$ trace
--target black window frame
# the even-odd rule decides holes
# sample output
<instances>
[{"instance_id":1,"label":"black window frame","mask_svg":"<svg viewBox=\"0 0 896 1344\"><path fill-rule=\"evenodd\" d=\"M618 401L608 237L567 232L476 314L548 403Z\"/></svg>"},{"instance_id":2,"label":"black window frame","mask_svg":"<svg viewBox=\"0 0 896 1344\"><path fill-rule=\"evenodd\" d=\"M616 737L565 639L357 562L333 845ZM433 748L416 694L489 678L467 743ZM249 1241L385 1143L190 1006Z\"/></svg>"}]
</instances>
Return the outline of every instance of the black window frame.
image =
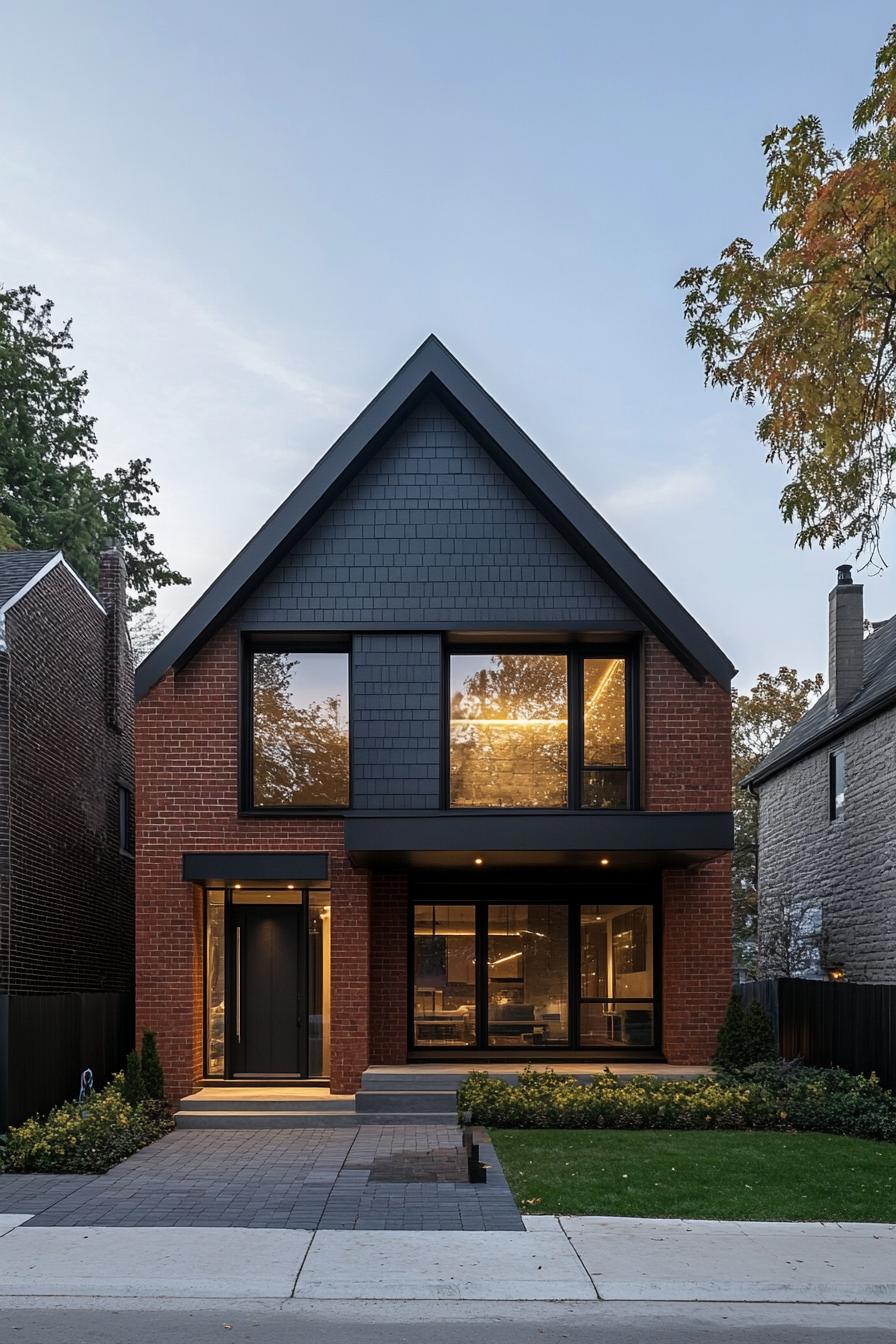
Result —
<instances>
[{"instance_id":1,"label":"black window frame","mask_svg":"<svg viewBox=\"0 0 896 1344\"><path fill-rule=\"evenodd\" d=\"M441 787L442 809L457 814L504 814L518 812L557 815L567 811L580 811L590 815L638 810L641 797L640 740L640 649L634 644L522 642L497 640L471 643L448 641L443 648L441 751L442 756ZM501 653L531 655L562 655L567 659L567 708L568 720L567 743L567 802L562 806L537 808L486 805L480 806L456 805L451 802L451 657L457 655L492 656ZM620 808L587 807L582 802L584 777L587 767L584 755L584 660L620 658L625 662L626 726L626 763L624 767L598 767L627 774L626 805Z\"/></svg>"},{"instance_id":2,"label":"black window frame","mask_svg":"<svg viewBox=\"0 0 896 1344\"><path fill-rule=\"evenodd\" d=\"M845 747L841 746L833 749L829 753L828 786L829 784L828 810L830 822L841 820L845 810L846 786L846 776ZM839 806L837 801L838 795L838 763L842 786L840 792L842 800Z\"/></svg>"},{"instance_id":3,"label":"black window frame","mask_svg":"<svg viewBox=\"0 0 896 1344\"><path fill-rule=\"evenodd\" d=\"M612 881L587 882L566 877L555 885L532 877L531 872L522 872L515 880L509 876L481 883L442 882L425 880L409 884L406 918L407 936L407 1047L409 1059L514 1059L532 1055L534 1046L489 1046L487 1003L487 943L489 906L497 904L558 904L568 906L568 1041L549 1044L543 1054L618 1060L628 1058L661 1059L663 1035L663 907L661 886L655 878L645 877L631 883ZM654 1042L652 1046L605 1046L581 1043L581 1004L610 1001L581 995L581 906L615 903L635 904L652 907L653 989L652 1001ZM474 905L476 952L476 1042L475 1046L431 1043L420 1045L415 1042L414 907L421 904ZM626 1001L642 1003L649 1000L640 998Z\"/></svg>"},{"instance_id":4,"label":"black window frame","mask_svg":"<svg viewBox=\"0 0 896 1344\"><path fill-rule=\"evenodd\" d=\"M354 791L352 697L353 660L351 639L300 635L290 632L281 636L244 634L241 642L240 665L239 712L238 814L258 818L267 817L282 818L292 816L341 816L351 807ZM255 653L340 653L347 657L347 716L349 740L348 785L348 800L341 804L316 803L284 806L258 805L254 799L254 725L253 702L253 660Z\"/></svg>"},{"instance_id":5,"label":"black window frame","mask_svg":"<svg viewBox=\"0 0 896 1344\"><path fill-rule=\"evenodd\" d=\"M133 789L130 785L119 782L117 791L118 805L118 847L120 855L130 858L135 857L135 823Z\"/></svg>"}]
</instances>

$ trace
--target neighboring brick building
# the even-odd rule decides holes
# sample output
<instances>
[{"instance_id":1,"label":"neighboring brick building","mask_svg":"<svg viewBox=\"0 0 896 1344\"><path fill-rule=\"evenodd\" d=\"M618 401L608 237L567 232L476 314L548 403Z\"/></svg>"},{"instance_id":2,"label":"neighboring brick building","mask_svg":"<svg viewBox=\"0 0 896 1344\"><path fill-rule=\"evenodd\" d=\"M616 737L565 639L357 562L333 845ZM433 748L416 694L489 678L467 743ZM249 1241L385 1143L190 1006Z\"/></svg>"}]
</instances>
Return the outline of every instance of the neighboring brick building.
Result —
<instances>
[{"instance_id":1,"label":"neighboring brick building","mask_svg":"<svg viewBox=\"0 0 896 1344\"><path fill-rule=\"evenodd\" d=\"M0 554L0 1128L77 1093L82 1068L92 1067L99 1081L122 1062L133 1028L134 913L133 798L133 676L126 623L125 571L122 557L113 549L102 556L100 598L91 592L57 552L8 551Z\"/></svg>"},{"instance_id":2,"label":"neighboring brick building","mask_svg":"<svg viewBox=\"0 0 896 1344\"><path fill-rule=\"evenodd\" d=\"M355 1090L365 1066L419 1060L638 1058L702 1063L709 1058L730 985L730 662L666 589L434 337L429 338L137 671L138 823L137 968L138 1026L156 1028L172 1093L183 1096L199 1079L329 1077L335 1090Z\"/></svg>"},{"instance_id":3,"label":"neighboring brick building","mask_svg":"<svg viewBox=\"0 0 896 1344\"><path fill-rule=\"evenodd\" d=\"M859 983L896 983L896 617L877 625L865 638L862 585L853 583L848 565L841 567L829 600L829 688L745 782L759 795L760 955L766 974L818 974L823 970Z\"/></svg>"}]
</instances>

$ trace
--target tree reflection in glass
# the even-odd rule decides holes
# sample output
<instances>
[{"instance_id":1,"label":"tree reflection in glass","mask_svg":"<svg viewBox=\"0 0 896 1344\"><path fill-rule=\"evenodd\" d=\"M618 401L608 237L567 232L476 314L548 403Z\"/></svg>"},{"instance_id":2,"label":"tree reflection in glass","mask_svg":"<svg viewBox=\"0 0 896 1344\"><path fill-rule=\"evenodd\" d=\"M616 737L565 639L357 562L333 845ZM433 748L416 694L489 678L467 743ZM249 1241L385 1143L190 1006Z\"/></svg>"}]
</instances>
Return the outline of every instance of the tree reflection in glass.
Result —
<instances>
[{"instance_id":1,"label":"tree reflection in glass","mask_svg":"<svg viewBox=\"0 0 896 1344\"><path fill-rule=\"evenodd\" d=\"M252 662L253 803L260 807L346 806L349 794L348 655L342 652L255 652Z\"/></svg>"}]
</instances>

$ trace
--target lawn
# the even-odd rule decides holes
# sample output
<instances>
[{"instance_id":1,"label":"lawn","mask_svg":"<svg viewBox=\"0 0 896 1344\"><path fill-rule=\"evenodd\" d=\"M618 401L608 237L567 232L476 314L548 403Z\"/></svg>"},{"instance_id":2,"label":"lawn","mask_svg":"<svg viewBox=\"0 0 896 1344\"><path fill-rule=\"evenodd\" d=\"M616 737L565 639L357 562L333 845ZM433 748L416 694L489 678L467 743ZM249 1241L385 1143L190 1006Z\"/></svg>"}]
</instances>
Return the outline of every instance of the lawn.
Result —
<instances>
[{"instance_id":1,"label":"lawn","mask_svg":"<svg viewBox=\"0 0 896 1344\"><path fill-rule=\"evenodd\" d=\"M523 1213L758 1220L896 1221L896 1145L824 1134L721 1131L521 1130L493 1129L491 1135L519 1207Z\"/></svg>"}]
</instances>

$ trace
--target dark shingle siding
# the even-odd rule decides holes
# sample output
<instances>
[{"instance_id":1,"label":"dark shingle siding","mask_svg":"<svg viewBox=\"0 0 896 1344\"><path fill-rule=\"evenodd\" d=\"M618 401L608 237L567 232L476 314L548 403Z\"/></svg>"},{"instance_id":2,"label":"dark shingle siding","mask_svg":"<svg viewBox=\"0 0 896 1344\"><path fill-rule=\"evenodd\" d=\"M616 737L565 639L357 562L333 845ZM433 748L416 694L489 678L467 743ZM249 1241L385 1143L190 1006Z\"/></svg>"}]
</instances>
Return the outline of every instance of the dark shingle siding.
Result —
<instances>
[{"instance_id":1,"label":"dark shingle siding","mask_svg":"<svg viewBox=\"0 0 896 1344\"><path fill-rule=\"evenodd\" d=\"M808 754L821 738L827 738L841 726L847 731L851 723L862 717L866 710L880 700L881 712L896 699L896 615L866 637L863 643L864 669L862 690L837 714L831 714L828 691L819 698L798 723L743 782L760 780L778 768L783 768Z\"/></svg>"},{"instance_id":2,"label":"dark shingle siding","mask_svg":"<svg viewBox=\"0 0 896 1344\"><path fill-rule=\"evenodd\" d=\"M353 640L352 681L353 804L359 808L439 807L441 641L438 634L358 635Z\"/></svg>"},{"instance_id":3,"label":"dark shingle siding","mask_svg":"<svg viewBox=\"0 0 896 1344\"><path fill-rule=\"evenodd\" d=\"M262 582L243 608L242 623L249 628L308 627L318 628L443 622L448 627L487 621L524 625L544 621L632 621L632 612L542 516L439 400L430 396L414 412L282 563Z\"/></svg>"},{"instance_id":4,"label":"dark shingle siding","mask_svg":"<svg viewBox=\"0 0 896 1344\"><path fill-rule=\"evenodd\" d=\"M43 551L12 550L0 552L0 606L2 606L18 593L27 583L57 555L58 551Z\"/></svg>"}]
</instances>

